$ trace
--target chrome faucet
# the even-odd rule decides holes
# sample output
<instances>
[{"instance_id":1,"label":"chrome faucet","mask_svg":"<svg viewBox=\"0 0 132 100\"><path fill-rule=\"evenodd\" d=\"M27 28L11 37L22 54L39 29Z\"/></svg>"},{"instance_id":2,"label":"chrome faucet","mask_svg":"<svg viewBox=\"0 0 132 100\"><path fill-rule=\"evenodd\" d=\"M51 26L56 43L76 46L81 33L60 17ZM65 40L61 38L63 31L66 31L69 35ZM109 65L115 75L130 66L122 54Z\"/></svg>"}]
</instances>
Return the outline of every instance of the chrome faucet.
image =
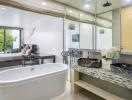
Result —
<instances>
[{"instance_id":1,"label":"chrome faucet","mask_svg":"<svg viewBox=\"0 0 132 100\"><path fill-rule=\"evenodd\" d=\"M29 69L32 71L33 71L36 69L34 68Z\"/></svg>"}]
</instances>

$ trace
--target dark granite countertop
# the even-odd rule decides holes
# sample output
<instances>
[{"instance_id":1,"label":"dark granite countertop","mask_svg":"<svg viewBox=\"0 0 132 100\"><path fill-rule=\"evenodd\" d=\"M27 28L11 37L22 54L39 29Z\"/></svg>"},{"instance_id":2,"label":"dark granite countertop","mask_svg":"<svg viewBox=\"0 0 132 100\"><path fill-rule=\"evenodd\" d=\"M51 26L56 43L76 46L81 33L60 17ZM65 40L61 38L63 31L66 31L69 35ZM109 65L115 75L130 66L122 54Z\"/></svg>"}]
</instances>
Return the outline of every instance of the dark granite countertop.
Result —
<instances>
[{"instance_id":1,"label":"dark granite countertop","mask_svg":"<svg viewBox=\"0 0 132 100\"><path fill-rule=\"evenodd\" d=\"M109 70L101 68L97 69L98 68L92 68L82 67L75 64L73 64L72 66L72 70L73 68L74 70L79 72L93 77L96 78L109 82L120 86L123 87L127 88L132 90L132 79L129 79L121 76L114 73Z\"/></svg>"}]
</instances>

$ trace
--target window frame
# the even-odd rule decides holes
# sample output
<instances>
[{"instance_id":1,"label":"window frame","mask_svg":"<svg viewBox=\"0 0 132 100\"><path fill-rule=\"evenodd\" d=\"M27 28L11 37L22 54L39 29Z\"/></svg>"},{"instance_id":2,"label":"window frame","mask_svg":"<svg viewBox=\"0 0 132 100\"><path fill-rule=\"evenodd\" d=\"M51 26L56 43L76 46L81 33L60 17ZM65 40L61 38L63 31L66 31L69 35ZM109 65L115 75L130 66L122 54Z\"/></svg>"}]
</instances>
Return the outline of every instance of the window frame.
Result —
<instances>
[{"instance_id":1,"label":"window frame","mask_svg":"<svg viewBox=\"0 0 132 100\"><path fill-rule=\"evenodd\" d=\"M14 30L12 29L17 30L21 31L20 32L19 37L20 35L20 42L19 43L20 47L18 48L20 51L21 53L21 44L22 40L21 42L22 38L22 34L23 28L17 27L4 26L0 26L0 28L3 28L4 30L4 48L3 52L6 53L5 51L6 45L6 31L7 29Z\"/></svg>"}]
</instances>

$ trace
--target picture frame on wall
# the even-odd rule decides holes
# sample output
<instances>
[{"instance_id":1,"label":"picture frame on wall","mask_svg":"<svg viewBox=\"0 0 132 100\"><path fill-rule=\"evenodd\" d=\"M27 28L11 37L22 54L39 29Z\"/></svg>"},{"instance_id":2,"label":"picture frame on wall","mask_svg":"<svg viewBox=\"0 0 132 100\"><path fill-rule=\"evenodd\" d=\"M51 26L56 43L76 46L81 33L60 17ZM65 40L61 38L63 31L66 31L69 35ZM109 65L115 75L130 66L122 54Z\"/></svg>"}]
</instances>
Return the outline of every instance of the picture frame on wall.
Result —
<instances>
[{"instance_id":1,"label":"picture frame on wall","mask_svg":"<svg viewBox=\"0 0 132 100\"><path fill-rule=\"evenodd\" d=\"M80 42L80 35L79 34L76 34L72 35L72 42Z\"/></svg>"}]
</instances>

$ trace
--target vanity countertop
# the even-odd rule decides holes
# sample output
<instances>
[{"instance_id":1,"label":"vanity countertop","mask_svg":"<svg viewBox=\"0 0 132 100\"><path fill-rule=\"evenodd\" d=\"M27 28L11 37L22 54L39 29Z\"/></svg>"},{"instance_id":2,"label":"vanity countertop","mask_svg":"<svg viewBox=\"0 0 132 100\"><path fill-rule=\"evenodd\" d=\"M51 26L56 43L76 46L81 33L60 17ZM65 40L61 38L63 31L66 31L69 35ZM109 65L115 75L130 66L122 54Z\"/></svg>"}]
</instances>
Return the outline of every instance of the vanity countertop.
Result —
<instances>
[{"instance_id":1,"label":"vanity countertop","mask_svg":"<svg viewBox=\"0 0 132 100\"><path fill-rule=\"evenodd\" d=\"M91 68L83 67L76 65L72 65L72 69L74 69L74 70L79 72L93 77L96 78L109 82L120 86L123 87L127 88L132 90L132 79L129 79L121 76L114 73L109 70L101 68L97 69L98 68Z\"/></svg>"}]
</instances>

